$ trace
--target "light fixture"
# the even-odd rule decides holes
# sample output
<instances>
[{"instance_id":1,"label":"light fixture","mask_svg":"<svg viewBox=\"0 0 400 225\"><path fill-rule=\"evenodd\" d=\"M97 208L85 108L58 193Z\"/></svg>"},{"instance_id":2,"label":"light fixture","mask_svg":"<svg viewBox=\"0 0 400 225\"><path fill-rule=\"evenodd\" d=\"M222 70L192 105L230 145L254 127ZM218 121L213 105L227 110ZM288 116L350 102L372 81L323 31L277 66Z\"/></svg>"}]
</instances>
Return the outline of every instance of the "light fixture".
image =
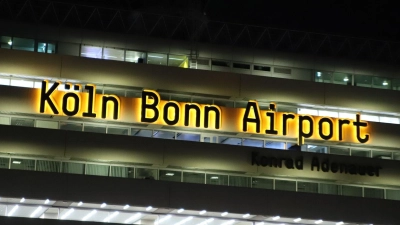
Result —
<instances>
[{"instance_id":1,"label":"light fixture","mask_svg":"<svg viewBox=\"0 0 400 225\"><path fill-rule=\"evenodd\" d=\"M25 198L21 198L20 203L21 203L25 202Z\"/></svg>"},{"instance_id":2,"label":"light fixture","mask_svg":"<svg viewBox=\"0 0 400 225\"><path fill-rule=\"evenodd\" d=\"M125 223L129 223L136 222L136 220L137 220L141 217L141 213L137 213L135 214L123 222Z\"/></svg>"},{"instance_id":3,"label":"light fixture","mask_svg":"<svg viewBox=\"0 0 400 225\"><path fill-rule=\"evenodd\" d=\"M214 219L215 218L210 218L206 220L196 225L205 225L213 221Z\"/></svg>"},{"instance_id":4,"label":"light fixture","mask_svg":"<svg viewBox=\"0 0 400 225\"><path fill-rule=\"evenodd\" d=\"M262 222L257 222L259 223L255 223L255 225L264 225L266 223Z\"/></svg>"},{"instance_id":5,"label":"light fixture","mask_svg":"<svg viewBox=\"0 0 400 225\"><path fill-rule=\"evenodd\" d=\"M202 215L206 213L208 211L205 210L203 210L198 213L201 215Z\"/></svg>"},{"instance_id":6,"label":"light fixture","mask_svg":"<svg viewBox=\"0 0 400 225\"><path fill-rule=\"evenodd\" d=\"M350 80L348 79L350 78L346 77L342 80L346 82Z\"/></svg>"},{"instance_id":7,"label":"light fixture","mask_svg":"<svg viewBox=\"0 0 400 225\"><path fill-rule=\"evenodd\" d=\"M245 214L241 217L246 218L250 217L250 215L248 212L247 214Z\"/></svg>"},{"instance_id":8,"label":"light fixture","mask_svg":"<svg viewBox=\"0 0 400 225\"><path fill-rule=\"evenodd\" d=\"M46 199L44 203L45 204L47 204L51 201L48 199Z\"/></svg>"},{"instance_id":9,"label":"light fixture","mask_svg":"<svg viewBox=\"0 0 400 225\"><path fill-rule=\"evenodd\" d=\"M274 220L279 220L280 218L280 216L274 216L276 217L272 217L272 220L276 221Z\"/></svg>"},{"instance_id":10,"label":"light fixture","mask_svg":"<svg viewBox=\"0 0 400 225\"><path fill-rule=\"evenodd\" d=\"M182 208L180 209L176 212L181 213L185 210Z\"/></svg>"},{"instance_id":11,"label":"light fixture","mask_svg":"<svg viewBox=\"0 0 400 225\"><path fill-rule=\"evenodd\" d=\"M337 222L336 225L343 225L345 223L341 221L342 222Z\"/></svg>"},{"instance_id":12,"label":"light fixture","mask_svg":"<svg viewBox=\"0 0 400 225\"><path fill-rule=\"evenodd\" d=\"M389 83L385 80L386 81L383 81L382 85L387 86L388 84Z\"/></svg>"},{"instance_id":13,"label":"light fixture","mask_svg":"<svg viewBox=\"0 0 400 225\"><path fill-rule=\"evenodd\" d=\"M84 217L83 216L82 221L85 221L98 212L96 211L98 210L92 210L91 212Z\"/></svg>"},{"instance_id":14,"label":"light fixture","mask_svg":"<svg viewBox=\"0 0 400 225\"><path fill-rule=\"evenodd\" d=\"M181 61L185 59L173 58L169 58L169 60L177 60Z\"/></svg>"},{"instance_id":15,"label":"light fixture","mask_svg":"<svg viewBox=\"0 0 400 225\"><path fill-rule=\"evenodd\" d=\"M34 217L42 208L42 206L39 206L39 207L35 209L35 210L30 216L30 217Z\"/></svg>"},{"instance_id":16,"label":"light fixture","mask_svg":"<svg viewBox=\"0 0 400 225\"><path fill-rule=\"evenodd\" d=\"M222 225L229 225L234 223L236 221L232 219L233 220L230 220L221 224Z\"/></svg>"},{"instance_id":17,"label":"light fixture","mask_svg":"<svg viewBox=\"0 0 400 225\"><path fill-rule=\"evenodd\" d=\"M110 215L103 220L103 222L109 222L112 218L116 217L119 213L120 212L116 211Z\"/></svg>"},{"instance_id":18,"label":"light fixture","mask_svg":"<svg viewBox=\"0 0 400 225\"><path fill-rule=\"evenodd\" d=\"M61 219L65 219L66 218L75 211L74 210L72 207L71 209L69 209L62 217L61 215Z\"/></svg>"},{"instance_id":19,"label":"light fixture","mask_svg":"<svg viewBox=\"0 0 400 225\"><path fill-rule=\"evenodd\" d=\"M292 221L296 222L299 222L303 219L299 218L297 218Z\"/></svg>"},{"instance_id":20,"label":"light fixture","mask_svg":"<svg viewBox=\"0 0 400 225\"><path fill-rule=\"evenodd\" d=\"M167 220L171 218L171 215L168 215L164 217L155 222L155 225L162 223Z\"/></svg>"},{"instance_id":21,"label":"light fixture","mask_svg":"<svg viewBox=\"0 0 400 225\"><path fill-rule=\"evenodd\" d=\"M11 46L12 45L12 41L11 40L7 42L9 46L10 45Z\"/></svg>"},{"instance_id":22,"label":"light fixture","mask_svg":"<svg viewBox=\"0 0 400 225\"><path fill-rule=\"evenodd\" d=\"M152 206L148 206L146 209L146 211L148 211L152 209Z\"/></svg>"},{"instance_id":23,"label":"light fixture","mask_svg":"<svg viewBox=\"0 0 400 225\"><path fill-rule=\"evenodd\" d=\"M21 161L13 161L13 164L21 164Z\"/></svg>"},{"instance_id":24,"label":"light fixture","mask_svg":"<svg viewBox=\"0 0 400 225\"><path fill-rule=\"evenodd\" d=\"M217 176L213 176L209 179L219 179L219 177Z\"/></svg>"},{"instance_id":25,"label":"light fixture","mask_svg":"<svg viewBox=\"0 0 400 225\"><path fill-rule=\"evenodd\" d=\"M167 173L164 175L169 176L174 176L174 173Z\"/></svg>"},{"instance_id":26,"label":"light fixture","mask_svg":"<svg viewBox=\"0 0 400 225\"><path fill-rule=\"evenodd\" d=\"M108 205L105 203L103 203L99 206L102 208L106 207Z\"/></svg>"},{"instance_id":27,"label":"light fixture","mask_svg":"<svg viewBox=\"0 0 400 225\"><path fill-rule=\"evenodd\" d=\"M131 206L127 205L126 205L122 208L125 210L129 208Z\"/></svg>"},{"instance_id":28,"label":"light fixture","mask_svg":"<svg viewBox=\"0 0 400 225\"><path fill-rule=\"evenodd\" d=\"M83 202L81 201L76 205L78 206L82 206L83 204Z\"/></svg>"},{"instance_id":29,"label":"light fixture","mask_svg":"<svg viewBox=\"0 0 400 225\"><path fill-rule=\"evenodd\" d=\"M320 220L315 221L315 224L320 224L324 221L320 219Z\"/></svg>"},{"instance_id":30,"label":"light fixture","mask_svg":"<svg viewBox=\"0 0 400 225\"><path fill-rule=\"evenodd\" d=\"M164 58L162 56L148 55L149 58Z\"/></svg>"},{"instance_id":31,"label":"light fixture","mask_svg":"<svg viewBox=\"0 0 400 225\"><path fill-rule=\"evenodd\" d=\"M193 219L193 216L190 216L182 220L175 224L176 225L181 225Z\"/></svg>"},{"instance_id":32,"label":"light fixture","mask_svg":"<svg viewBox=\"0 0 400 225\"><path fill-rule=\"evenodd\" d=\"M321 72L317 72L317 77L320 77L321 76Z\"/></svg>"},{"instance_id":33,"label":"light fixture","mask_svg":"<svg viewBox=\"0 0 400 225\"><path fill-rule=\"evenodd\" d=\"M228 212L224 212L220 215L223 216L229 215L228 214Z\"/></svg>"},{"instance_id":34,"label":"light fixture","mask_svg":"<svg viewBox=\"0 0 400 225\"><path fill-rule=\"evenodd\" d=\"M15 213L19 206L17 205L15 205L8 214L8 216L11 216Z\"/></svg>"}]
</instances>

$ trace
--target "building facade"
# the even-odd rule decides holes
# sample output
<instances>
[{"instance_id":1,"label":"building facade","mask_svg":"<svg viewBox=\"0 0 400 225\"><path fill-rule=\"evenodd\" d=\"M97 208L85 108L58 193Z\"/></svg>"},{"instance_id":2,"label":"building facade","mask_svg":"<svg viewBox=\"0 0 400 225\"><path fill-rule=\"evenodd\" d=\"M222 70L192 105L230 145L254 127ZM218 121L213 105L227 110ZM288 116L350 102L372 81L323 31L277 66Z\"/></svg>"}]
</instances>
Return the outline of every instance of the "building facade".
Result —
<instances>
[{"instance_id":1,"label":"building facade","mask_svg":"<svg viewBox=\"0 0 400 225\"><path fill-rule=\"evenodd\" d=\"M0 77L0 161L1 173L4 181L0 189L0 224L96 224L105 222L119 224L211 224L259 225L264 224L398 224L400 200L400 153L399 148L400 119L398 66L378 62L276 51L117 33L113 32L40 25L5 20L1 22Z\"/></svg>"}]
</instances>

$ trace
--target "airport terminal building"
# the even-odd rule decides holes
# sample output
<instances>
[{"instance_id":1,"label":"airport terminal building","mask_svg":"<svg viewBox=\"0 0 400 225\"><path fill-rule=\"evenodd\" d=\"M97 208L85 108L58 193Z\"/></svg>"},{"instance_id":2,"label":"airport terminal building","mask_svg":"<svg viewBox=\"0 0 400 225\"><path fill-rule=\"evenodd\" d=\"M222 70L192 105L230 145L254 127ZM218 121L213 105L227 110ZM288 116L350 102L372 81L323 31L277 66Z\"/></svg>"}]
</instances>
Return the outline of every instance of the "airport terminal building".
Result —
<instances>
[{"instance_id":1,"label":"airport terminal building","mask_svg":"<svg viewBox=\"0 0 400 225\"><path fill-rule=\"evenodd\" d=\"M4 180L0 188L0 224L64 224L73 225L86 224L233 225L321 224L326 225L357 224L399 224L400 190L400 86L399 67L392 63L345 57L245 47L234 45L133 34L107 30L58 26L5 19L0 21L0 173Z\"/></svg>"}]
</instances>

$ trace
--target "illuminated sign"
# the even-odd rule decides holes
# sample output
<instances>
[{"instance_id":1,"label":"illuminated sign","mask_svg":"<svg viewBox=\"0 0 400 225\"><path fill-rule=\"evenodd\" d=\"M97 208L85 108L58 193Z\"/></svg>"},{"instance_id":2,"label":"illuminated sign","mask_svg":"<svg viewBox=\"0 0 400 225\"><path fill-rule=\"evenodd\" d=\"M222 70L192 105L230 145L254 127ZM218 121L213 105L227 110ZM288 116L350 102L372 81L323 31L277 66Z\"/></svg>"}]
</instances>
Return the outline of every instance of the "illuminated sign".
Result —
<instances>
[{"instance_id":1,"label":"illuminated sign","mask_svg":"<svg viewBox=\"0 0 400 225\"><path fill-rule=\"evenodd\" d=\"M152 90L143 90L141 98L130 98L111 95L96 94L96 86L88 84L84 86L65 83L63 92L58 90L62 82L55 82L50 86L47 81L43 81L37 97L38 101L37 106L40 113L78 117L116 120L131 123L143 123L204 129L210 129L229 132L274 135L285 137L297 138L299 145L303 144L305 139L310 139L359 143L367 143L370 139L368 123L360 120L361 115L357 114L355 120L305 115L300 115L292 113L278 112L275 104L271 103L268 110L260 110L257 101L248 101L246 108L232 108L213 105L208 105L193 103L162 100L157 92Z\"/></svg>"}]
</instances>

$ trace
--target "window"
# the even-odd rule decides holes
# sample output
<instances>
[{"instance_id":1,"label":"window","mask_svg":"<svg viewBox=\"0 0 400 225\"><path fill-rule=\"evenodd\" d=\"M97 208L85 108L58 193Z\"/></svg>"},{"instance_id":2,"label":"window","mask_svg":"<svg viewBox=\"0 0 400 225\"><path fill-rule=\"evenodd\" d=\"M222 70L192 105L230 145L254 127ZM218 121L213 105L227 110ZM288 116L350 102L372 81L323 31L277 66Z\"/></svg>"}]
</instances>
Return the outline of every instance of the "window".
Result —
<instances>
[{"instance_id":1,"label":"window","mask_svg":"<svg viewBox=\"0 0 400 225\"><path fill-rule=\"evenodd\" d=\"M205 174L203 173L184 172L183 175L183 182L192 183L197 183L204 184L205 182Z\"/></svg>"},{"instance_id":2,"label":"window","mask_svg":"<svg viewBox=\"0 0 400 225\"><path fill-rule=\"evenodd\" d=\"M273 189L273 182L275 182L271 179L254 178L252 180L252 186L253 188L268 189Z\"/></svg>"},{"instance_id":3,"label":"window","mask_svg":"<svg viewBox=\"0 0 400 225\"><path fill-rule=\"evenodd\" d=\"M249 64L237 63L233 63L233 68L244 69L250 70L248 69L250 69L250 65Z\"/></svg>"},{"instance_id":4,"label":"window","mask_svg":"<svg viewBox=\"0 0 400 225\"><path fill-rule=\"evenodd\" d=\"M302 151L312 152L317 153L328 153L328 147L326 146L309 145L302 145L301 148L302 146Z\"/></svg>"},{"instance_id":5,"label":"window","mask_svg":"<svg viewBox=\"0 0 400 225\"><path fill-rule=\"evenodd\" d=\"M134 169L129 167L123 167L115 166L111 166L110 172L110 176L113 177L131 178L135 177L134 176Z\"/></svg>"},{"instance_id":6,"label":"window","mask_svg":"<svg viewBox=\"0 0 400 225\"><path fill-rule=\"evenodd\" d=\"M108 176L109 174L109 168L111 168L107 165L101 165L91 164L87 164L86 167L86 174L89 175L104 176Z\"/></svg>"},{"instance_id":7,"label":"window","mask_svg":"<svg viewBox=\"0 0 400 225\"><path fill-rule=\"evenodd\" d=\"M55 53L55 46L57 46L53 43L39 42L38 43L36 51L37 51L37 52L53 54Z\"/></svg>"},{"instance_id":8,"label":"window","mask_svg":"<svg viewBox=\"0 0 400 225\"><path fill-rule=\"evenodd\" d=\"M35 160L26 159L22 159L15 158L11 159L11 169L24 170L35 170Z\"/></svg>"},{"instance_id":9,"label":"window","mask_svg":"<svg viewBox=\"0 0 400 225\"><path fill-rule=\"evenodd\" d=\"M372 151L372 158L384 159L391 160L392 158L392 152L376 151Z\"/></svg>"},{"instance_id":10,"label":"window","mask_svg":"<svg viewBox=\"0 0 400 225\"><path fill-rule=\"evenodd\" d=\"M334 84L347 85L351 85L352 83L352 75L343 73L334 73L333 76L333 82Z\"/></svg>"},{"instance_id":11,"label":"window","mask_svg":"<svg viewBox=\"0 0 400 225\"><path fill-rule=\"evenodd\" d=\"M373 77L372 80L372 86L373 88L386 89L391 89L391 79L380 77Z\"/></svg>"},{"instance_id":12,"label":"window","mask_svg":"<svg viewBox=\"0 0 400 225\"><path fill-rule=\"evenodd\" d=\"M321 72L319 71L315 73L315 82L328 83L332 83L332 80L331 75L333 75L329 72Z\"/></svg>"},{"instance_id":13,"label":"window","mask_svg":"<svg viewBox=\"0 0 400 225\"><path fill-rule=\"evenodd\" d=\"M78 131L82 131L83 127L83 124L81 123L72 123L60 122L60 129L63 130Z\"/></svg>"},{"instance_id":14,"label":"window","mask_svg":"<svg viewBox=\"0 0 400 225\"><path fill-rule=\"evenodd\" d=\"M85 132L100 133L104 133L105 135L106 131L106 127L96 126L90 125L86 125L85 123L84 130Z\"/></svg>"},{"instance_id":15,"label":"window","mask_svg":"<svg viewBox=\"0 0 400 225\"><path fill-rule=\"evenodd\" d=\"M122 135L128 135L128 128L122 128L112 127L108 127L107 129L107 133L109 134Z\"/></svg>"},{"instance_id":16,"label":"window","mask_svg":"<svg viewBox=\"0 0 400 225\"><path fill-rule=\"evenodd\" d=\"M343 185L342 188L342 195L347 196L363 197L362 196L362 187L349 186Z\"/></svg>"},{"instance_id":17,"label":"window","mask_svg":"<svg viewBox=\"0 0 400 225\"><path fill-rule=\"evenodd\" d=\"M263 146L263 140L251 139L243 139L243 141L242 145L244 146L257 147L262 148Z\"/></svg>"},{"instance_id":18,"label":"window","mask_svg":"<svg viewBox=\"0 0 400 225\"><path fill-rule=\"evenodd\" d=\"M383 199L384 197L384 191L383 189L369 188L364 188L364 197L371 198L376 198Z\"/></svg>"},{"instance_id":19,"label":"window","mask_svg":"<svg viewBox=\"0 0 400 225\"><path fill-rule=\"evenodd\" d=\"M342 148L330 147L330 154L343 155L350 155L350 150L346 148Z\"/></svg>"},{"instance_id":20,"label":"window","mask_svg":"<svg viewBox=\"0 0 400 225\"><path fill-rule=\"evenodd\" d=\"M9 36L0 36L0 48L10 49L12 45L12 38Z\"/></svg>"},{"instance_id":21,"label":"window","mask_svg":"<svg viewBox=\"0 0 400 225\"><path fill-rule=\"evenodd\" d=\"M306 115L312 115L317 116L319 115L318 110L311 109L299 108L298 109L297 114Z\"/></svg>"},{"instance_id":22,"label":"window","mask_svg":"<svg viewBox=\"0 0 400 225\"><path fill-rule=\"evenodd\" d=\"M230 62L224 61L212 60L212 66L228 67L230 67Z\"/></svg>"},{"instance_id":23,"label":"window","mask_svg":"<svg viewBox=\"0 0 400 225\"><path fill-rule=\"evenodd\" d=\"M391 117L386 117L380 116L379 119L381 123L387 123L396 124L400 124L400 122L399 118Z\"/></svg>"},{"instance_id":24,"label":"window","mask_svg":"<svg viewBox=\"0 0 400 225\"><path fill-rule=\"evenodd\" d=\"M12 41L12 49L27 51L34 51L34 47L35 43L34 39L18 38L14 37Z\"/></svg>"},{"instance_id":25,"label":"window","mask_svg":"<svg viewBox=\"0 0 400 225\"><path fill-rule=\"evenodd\" d=\"M317 193L318 193L318 183L302 182L298 182L297 187L297 191L300 192Z\"/></svg>"},{"instance_id":26,"label":"window","mask_svg":"<svg viewBox=\"0 0 400 225\"><path fill-rule=\"evenodd\" d=\"M63 162L62 165L62 169L63 173L80 174L84 174L85 170L85 165L81 163Z\"/></svg>"},{"instance_id":27,"label":"window","mask_svg":"<svg viewBox=\"0 0 400 225\"><path fill-rule=\"evenodd\" d=\"M139 129L135 128L131 128L131 136L149 137L152 137L153 135L153 131L151 130Z\"/></svg>"},{"instance_id":28,"label":"window","mask_svg":"<svg viewBox=\"0 0 400 225\"><path fill-rule=\"evenodd\" d=\"M136 171L136 178L140 179L144 179L155 180L157 179L157 170L155 169L141 168L137 168ZM180 174L179 176L179 182L180 180Z\"/></svg>"},{"instance_id":29,"label":"window","mask_svg":"<svg viewBox=\"0 0 400 225\"><path fill-rule=\"evenodd\" d=\"M153 136L154 138L169 139L175 139L175 132L167 131L154 131Z\"/></svg>"},{"instance_id":30,"label":"window","mask_svg":"<svg viewBox=\"0 0 400 225\"><path fill-rule=\"evenodd\" d=\"M126 54L125 59L125 61L129 62L138 63L142 63L146 62L146 53L142 52L135 51L131 51L127 50L125 54Z\"/></svg>"},{"instance_id":31,"label":"window","mask_svg":"<svg viewBox=\"0 0 400 225\"><path fill-rule=\"evenodd\" d=\"M272 69L268 66L263 66L257 65L253 65L253 69L255 70L262 71L264 71L268 72Z\"/></svg>"},{"instance_id":32,"label":"window","mask_svg":"<svg viewBox=\"0 0 400 225\"><path fill-rule=\"evenodd\" d=\"M233 176L229 176L229 186L242 187L251 187L251 178L249 177Z\"/></svg>"},{"instance_id":33,"label":"window","mask_svg":"<svg viewBox=\"0 0 400 225\"><path fill-rule=\"evenodd\" d=\"M179 140L191 141L200 142L200 134L183 133L177 133L176 135L176 139Z\"/></svg>"},{"instance_id":34,"label":"window","mask_svg":"<svg viewBox=\"0 0 400 225\"><path fill-rule=\"evenodd\" d=\"M188 63L189 65L188 57L183 55L169 55L168 58L168 66L178 67L183 68L187 68L189 67Z\"/></svg>"},{"instance_id":35,"label":"window","mask_svg":"<svg viewBox=\"0 0 400 225\"><path fill-rule=\"evenodd\" d=\"M32 119L21 118L15 117L17 118L11 118L11 125L16 126L35 127L34 126L34 120Z\"/></svg>"},{"instance_id":36,"label":"window","mask_svg":"<svg viewBox=\"0 0 400 225\"><path fill-rule=\"evenodd\" d=\"M386 192L386 199L396 200L400 200L400 190L395 190L387 189Z\"/></svg>"},{"instance_id":37,"label":"window","mask_svg":"<svg viewBox=\"0 0 400 225\"><path fill-rule=\"evenodd\" d=\"M364 150L355 150L351 149L351 156L364 157L370 157L370 151Z\"/></svg>"},{"instance_id":38,"label":"window","mask_svg":"<svg viewBox=\"0 0 400 225\"><path fill-rule=\"evenodd\" d=\"M267 148L276 149L284 150L285 148L285 144L286 143L282 142L266 141L268 140L265 141L265 146L263 147Z\"/></svg>"},{"instance_id":39,"label":"window","mask_svg":"<svg viewBox=\"0 0 400 225\"><path fill-rule=\"evenodd\" d=\"M51 172L60 172L60 167L61 163L58 161L53 161L37 160L36 171Z\"/></svg>"},{"instance_id":40,"label":"window","mask_svg":"<svg viewBox=\"0 0 400 225\"><path fill-rule=\"evenodd\" d=\"M82 57L93 58L101 59L102 57L102 49L101 47L91 46L82 45L81 48L81 52L80 54Z\"/></svg>"},{"instance_id":41,"label":"window","mask_svg":"<svg viewBox=\"0 0 400 225\"><path fill-rule=\"evenodd\" d=\"M219 136L219 138L218 139L220 144L237 145L241 145L241 143L242 139L240 138L227 137L223 136Z\"/></svg>"},{"instance_id":42,"label":"window","mask_svg":"<svg viewBox=\"0 0 400 225\"><path fill-rule=\"evenodd\" d=\"M58 129L58 122L56 121L46 121L36 120L36 127L42 128L53 129Z\"/></svg>"},{"instance_id":43,"label":"window","mask_svg":"<svg viewBox=\"0 0 400 225\"><path fill-rule=\"evenodd\" d=\"M333 184L326 184L320 183L319 186L319 193L323 194L327 194L338 195L340 193L339 190L340 186Z\"/></svg>"},{"instance_id":44,"label":"window","mask_svg":"<svg viewBox=\"0 0 400 225\"><path fill-rule=\"evenodd\" d=\"M228 175L209 174L207 174L206 177L206 182L207 184L222 185L228 185Z\"/></svg>"},{"instance_id":45,"label":"window","mask_svg":"<svg viewBox=\"0 0 400 225\"><path fill-rule=\"evenodd\" d=\"M103 50L103 54L102 58L108 60L124 61L124 54L125 54L124 50L120 49L108 48L104 48Z\"/></svg>"},{"instance_id":46,"label":"window","mask_svg":"<svg viewBox=\"0 0 400 225\"><path fill-rule=\"evenodd\" d=\"M293 191L296 191L296 183L295 181L279 180L275 180L275 190Z\"/></svg>"},{"instance_id":47,"label":"window","mask_svg":"<svg viewBox=\"0 0 400 225\"><path fill-rule=\"evenodd\" d=\"M167 54L152 53L148 53L148 57L147 62L149 64L162 65L166 66L167 64Z\"/></svg>"},{"instance_id":48,"label":"window","mask_svg":"<svg viewBox=\"0 0 400 225\"><path fill-rule=\"evenodd\" d=\"M9 158L0 158L0 168L3 169L7 169L9 168L9 164L10 160Z\"/></svg>"},{"instance_id":49,"label":"window","mask_svg":"<svg viewBox=\"0 0 400 225\"><path fill-rule=\"evenodd\" d=\"M159 170L159 180L168 181L181 182L181 178L182 172L178 171L166 170Z\"/></svg>"},{"instance_id":50,"label":"window","mask_svg":"<svg viewBox=\"0 0 400 225\"><path fill-rule=\"evenodd\" d=\"M32 88L34 86L34 82L29 80L17 79L11 79L11 86L24 87Z\"/></svg>"},{"instance_id":51,"label":"window","mask_svg":"<svg viewBox=\"0 0 400 225\"><path fill-rule=\"evenodd\" d=\"M359 75L355 75L355 79L354 84L355 86L366 87L371 87L372 83L372 76Z\"/></svg>"}]
</instances>

